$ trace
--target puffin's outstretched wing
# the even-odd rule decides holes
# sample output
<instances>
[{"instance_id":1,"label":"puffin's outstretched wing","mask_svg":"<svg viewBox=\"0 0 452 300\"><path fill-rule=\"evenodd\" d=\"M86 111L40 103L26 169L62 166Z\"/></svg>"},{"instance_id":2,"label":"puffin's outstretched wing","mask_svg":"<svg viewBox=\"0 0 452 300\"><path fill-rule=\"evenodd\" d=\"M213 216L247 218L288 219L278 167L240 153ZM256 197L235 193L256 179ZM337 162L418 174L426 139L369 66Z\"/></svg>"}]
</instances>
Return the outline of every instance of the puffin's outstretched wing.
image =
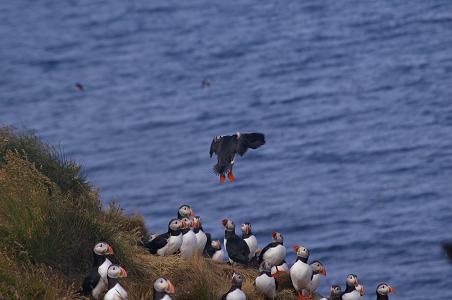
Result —
<instances>
[{"instance_id":1,"label":"puffin's outstretched wing","mask_svg":"<svg viewBox=\"0 0 452 300\"><path fill-rule=\"evenodd\" d=\"M215 136L213 140L212 141L210 149L210 157L212 157L213 153L218 154L218 147L222 139L222 136Z\"/></svg>"},{"instance_id":2,"label":"puffin's outstretched wing","mask_svg":"<svg viewBox=\"0 0 452 300\"><path fill-rule=\"evenodd\" d=\"M237 152L240 156L244 155L248 148L255 149L265 144L265 138L264 134L260 133L250 133L246 134L240 134L237 144Z\"/></svg>"}]
</instances>

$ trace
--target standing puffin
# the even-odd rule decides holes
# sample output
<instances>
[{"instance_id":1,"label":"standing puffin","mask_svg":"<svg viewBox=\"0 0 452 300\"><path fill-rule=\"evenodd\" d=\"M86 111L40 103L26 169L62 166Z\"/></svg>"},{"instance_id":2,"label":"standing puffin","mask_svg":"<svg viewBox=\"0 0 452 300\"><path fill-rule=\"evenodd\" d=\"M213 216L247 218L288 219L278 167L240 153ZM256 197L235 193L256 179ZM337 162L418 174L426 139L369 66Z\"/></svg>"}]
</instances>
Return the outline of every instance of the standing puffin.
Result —
<instances>
[{"instance_id":1,"label":"standing puffin","mask_svg":"<svg viewBox=\"0 0 452 300\"><path fill-rule=\"evenodd\" d=\"M229 257L230 261L238 263L245 265L248 265L249 261L249 255L250 251L248 246L246 242L240 237L236 235L235 230L235 225L233 221L228 219L222 219L222 223L225 228L225 247Z\"/></svg>"},{"instance_id":2,"label":"standing puffin","mask_svg":"<svg viewBox=\"0 0 452 300\"><path fill-rule=\"evenodd\" d=\"M243 281L243 276L239 273L233 273L232 280L232 284L230 289L227 293L222 296L221 300L246 300L246 296L244 292L241 290Z\"/></svg>"},{"instance_id":3,"label":"standing puffin","mask_svg":"<svg viewBox=\"0 0 452 300\"><path fill-rule=\"evenodd\" d=\"M193 232L195 233L197 241L197 254L202 255L204 251L208 239L206 234L203 229L202 225L202 221L200 217L199 216L195 216L193 220Z\"/></svg>"},{"instance_id":4,"label":"standing puffin","mask_svg":"<svg viewBox=\"0 0 452 300\"><path fill-rule=\"evenodd\" d=\"M272 266L271 272L275 277L279 277L281 275L289 273L289 267L285 259L278 265ZM277 232L273 232L272 235L273 242L276 242L281 244L282 246L283 244L283 235Z\"/></svg>"},{"instance_id":5,"label":"standing puffin","mask_svg":"<svg viewBox=\"0 0 452 300\"><path fill-rule=\"evenodd\" d=\"M363 286L359 284L358 277L354 274L350 274L347 276L346 283L346 289L342 295L342 300L361 300L364 294L364 288Z\"/></svg>"},{"instance_id":6,"label":"standing puffin","mask_svg":"<svg viewBox=\"0 0 452 300\"><path fill-rule=\"evenodd\" d=\"M290 268L290 275L292 283L294 287L298 294L298 300L312 300L312 296L310 293L307 297L303 295L303 291L308 288L309 284L311 281L313 275L313 271L311 266L307 263L309 256L309 250L304 247L296 245L293 248L297 255L296 263Z\"/></svg>"},{"instance_id":7,"label":"standing puffin","mask_svg":"<svg viewBox=\"0 0 452 300\"><path fill-rule=\"evenodd\" d=\"M254 257L256 252L258 243L256 237L253 235L251 225L251 224L247 222L241 225L242 234L242 238L247 244L250 250L249 259L250 260Z\"/></svg>"},{"instance_id":8,"label":"standing puffin","mask_svg":"<svg viewBox=\"0 0 452 300\"><path fill-rule=\"evenodd\" d=\"M259 268L260 274L255 280L255 284L254 284L257 291L261 293L266 297L270 299L275 299L278 286L276 279L272 276L271 271L271 266L268 262L264 261L265 262L262 262Z\"/></svg>"},{"instance_id":9,"label":"standing puffin","mask_svg":"<svg viewBox=\"0 0 452 300\"><path fill-rule=\"evenodd\" d=\"M128 294L126 290L122 287L118 281L118 278L127 277L127 273L125 269L117 265L112 264L108 269L107 273L108 283L108 290L104 297L104 300L124 300L128 299Z\"/></svg>"},{"instance_id":10,"label":"standing puffin","mask_svg":"<svg viewBox=\"0 0 452 300\"><path fill-rule=\"evenodd\" d=\"M326 270L322 263L316 260L317 261L313 261L310 265L313 271L313 276L307 288L309 291L314 292L318 287L320 283L321 276L326 276Z\"/></svg>"},{"instance_id":11,"label":"standing puffin","mask_svg":"<svg viewBox=\"0 0 452 300\"><path fill-rule=\"evenodd\" d=\"M93 249L93 254L94 258L92 268L92 270L88 273L83 282L82 288L82 292L84 296L92 295L93 298L97 300L100 299L100 295L106 290L108 286L107 277L107 271L109 267L112 263L107 257L107 255L114 255L112 247L108 244L104 242L98 242Z\"/></svg>"},{"instance_id":12,"label":"standing puffin","mask_svg":"<svg viewBox=\"0 0 452 300\"><path fill-rule=\"evenodd\" d=\"M332 285L330 289L330 294L328 298L321 298L321 300L341 300L342 291L340 286L338 285Z\"/></svg>"},{"instance_id":13,"label":"standing puffin","mask_svg":"<svg viewBox=\"0 0 452 300\"><path fill-rule=\"evenodd\" d=\"M387 284L386 283L382 283L377 286L376 295L377 293L377 300L389 300L389 296L388 295L395 292L395 289Z\"/></svg>"},{"instance_id":14,"label":"standing puffin","mask_svg":"<svg viewBox=\"0 0 452 300\"><path fill-rule=\"evenodd\" d=\"M195 214L192 208L188 205L184 204L185 205L181 205L178 210L177 217L180 221L183 218L187 218L192 219L195 215Z\"/></svg>"},{"instance_id":15,"label":"standing puffin","mask_svg":"<svg viewBox=\"0 0 452 300\"><path fill-rule=\"evenodd\" d=\"M160 256L166 256L171 255L177 252L180 248L182 244L183 238L181 230L182 221L175 219L171 219L168 225L168 230L166 233L159 235L152 235L150 240L144 244L151 254L156 254Z\"/></svg>"},{"instance_id":16,"label":"standing puffin","mask_svg":"<svg viewBox=\"0 0 452 300\"><path fill-rule=\"evenodd\" d=\"M282 264L286 256L286 249L283 243L283 235L277 232L272 232L272 242L262 249L259 256L258 262L262 264L262 261L267 261L270 265L274 266L278 266Z\"/></svg>"},{"instance_id":17,"label":"standing puffin","mask_svg":"<svg viewBox=\"0 0 452 300\"><path fill-rule=\"evenodd\" d=\"M218 240L216 240L211 242L211 247L213 250L214 251L210 255L213 261L222 262L224 261L224 252L221 247L221 242Z\"/></svg>"},{"instance_id":18,"label":"standing puffin","mask_svg":"<svg viewBox=\"0 0 452 300\"><path fill-rule=\"evenodd\" d=\"M191 228L192 224L191 220L187 218L183 218L182 220L182 224L181 231L183 235L182 238L182 243L180 247L180 249L181 257L186 260L193 258L196 252L197 248L197 239L195 234Z\"/></svg>"},{"instance_id":19,"label":"standing puffin","mask_svg":"<svg viewBox=\"0 0 452 300\"><path fill-rule=\"evenodd\" d=\"M231 183L235 180L232 170L237 152L240 156L244 155L248 148L256 149L265 144L265 136L261 133L240 133L238 132L230 136L225 135L221 136L216 136L212 141L210 149L210 158L215 153L217 156L217 164L213 168L214 172L220 176L220 182L225 183L226 173Z\"/></svg>"},{"instance_id":20,"label":"standing puffin","mask_svg":"<svg viewBox=\"0 0 452 300\"><path fill-rule=\"evenodd\" d=\"M175 290L174 286L171 282L171 281L164 278L159 278L154 282L153 289L153 300L172 300L172 298L168 295L170 294L174 294Z\"/></svg>"}]
</instances>

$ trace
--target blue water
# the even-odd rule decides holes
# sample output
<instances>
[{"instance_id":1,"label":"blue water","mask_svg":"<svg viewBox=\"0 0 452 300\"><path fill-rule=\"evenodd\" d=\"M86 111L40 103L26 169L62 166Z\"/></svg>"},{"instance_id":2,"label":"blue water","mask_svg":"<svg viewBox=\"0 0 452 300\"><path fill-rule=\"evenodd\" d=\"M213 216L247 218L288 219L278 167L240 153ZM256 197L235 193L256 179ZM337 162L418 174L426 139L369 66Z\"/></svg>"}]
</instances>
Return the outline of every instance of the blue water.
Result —
<instances>
[{"instance_id":1,"label":"blue water","mask_svg":"<svg viewBox=\"0 0 452 300\"><path fill-rule=\"evenodd\" d=\"M383 280L399 289L391 299L452 299L452 265L446 260L439 246L441 241L452 238L452 1L206 1L104 1L33 1L0 1L0 122L20 128L33 129L48 142L61 145L72 157L84 165L89 180L100 189L105 203L115 198L126 211L143 213L150 231L162 232L181 203L190 203L204 220L205 228L221 239L223 232L219 220L228 216L238 223L250 220L262 247L266 244L273 230L282 231L288 246L299 243L311 249L311 258L323 261L329 274L320 291L326 292L331 283L343 284L349 272L357 273L369 292L365 299L374 299L375 286ZM213 135L260 130L267 135L267 145L238 159L235 168L237 183L221 186L212 172L213 159L209 159L208 151ZM85 93L74 90L76 81L85 85ZM201 88L203 78L211 82L210 87Z\"/></svg>"}]
</instances>

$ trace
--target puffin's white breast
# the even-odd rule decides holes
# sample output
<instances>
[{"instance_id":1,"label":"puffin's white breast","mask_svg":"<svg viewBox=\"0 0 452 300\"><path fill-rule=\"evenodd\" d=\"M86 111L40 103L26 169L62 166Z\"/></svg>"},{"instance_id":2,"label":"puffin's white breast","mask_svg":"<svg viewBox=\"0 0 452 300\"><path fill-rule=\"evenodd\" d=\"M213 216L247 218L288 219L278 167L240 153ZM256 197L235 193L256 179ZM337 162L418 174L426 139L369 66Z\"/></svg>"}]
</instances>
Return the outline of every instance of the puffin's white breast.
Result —
<instances>
[{"instance_id":1,"label":"puffin's white breast","mask_svg":"<svg viewBox=\"0 0 452 300\"><path fill-rule=\"evenodd\" d=\"M235 290L227 295L226 300L246 300L246 296L244 292L240 289L235 289Z\"/></svg>"},{"instance_id":2,"label":"puffin's white breast","mask_svg":"<svg viewBox=\"0 0 452 300\"><path fill-rule=\"evenodd\" d=\"M198 253L202 254L203 251L205 247L207 241L207 237L205 233L201 230L200 229L198 233L196 233L197 245Z\"/></svg>"},{"instance_id":3,"label":"puffin's white breast","mask_svg":"<svg viewBox=\"0 0 452 300\"><path fill-rule=\"evenodd\" d=\"M275 278L271 277L266 274L262 274L255 279L255 283L256 289L267 297L273 299L276 297L276 287Z\"/></svg>"},{"instance_id":4,"label":"puffin's white breast","mask_svg":"<svg viewBox=\"0 0 452 300\"><path fill-rule=\"evenodd\" d=\"M282 263L286 256L286 250L285 246L279 244L277 246L269 248L263 255L263 260L268 262L271 266L279 265Z\"/></svg>"},{"instance_id":5,"label":"puffin's white breast","mask_svg":"<svg viewBox=\"0 0 452 300\"><path fill-rule=\"evenodd\" d=\"M167 294L162 298L160 299L162 300L172 300L172 298Z\"/></svg>"},{"instance_id":6,"label":"puffin's white breast","mask_svg":"<svg viewBox=\"0 0 452 300\"><path fill-rule=\"evenodd\" d=\"M248 246L250 251L249 258L250 259L255 256L255 254L257 247L257 240L255 236L253 235L252 235L245 239L244 240Z\"/></svg>"},{"instance_id":7,"label":"puffin's white breast","mask_svg":"<svg viewBox=\"0 0 452 300\"><path fill-rule=\"evenodd\" d=\"M164 255L166 256L171 255L178 251L179 250L181 246L183 241L183 236L181 232L179 235L175 236L170 235L167 245L165 246L166 248L164 251Z\"/></svg>"},{"instance_id":8,"label":"puffin's white breast","mask_svg":"<svg viewBox=\"0 0 452 300\"><path fill-rule=\"evenodd\" d=\"M194 255L196 249L196 245L197 241L196 236L192 230L189 230L188 232L183 235L182 245L181 245L180 249L181 253L181 257L184 259L191 259Z\"/></svg>"},{"instance_id":9,"label":"puffin's white breast","mask_svg":"<svg viewBox=\"0 0 452 300\"><path fill-rule=\"evenodd\" d=\"M223 249L221 249L217 250L214 254L213 253L212 260L220 262L223 262L224 260L224 253Z\"/></svg>"},{"instance_id":10,"label":"puffin's white breast","mask_svg":"<svg viewBox=\"0 0 452 300\"><path fill-rule=\"evenodd\" d=\"M299 291L308 287L306 286L310 283L312 275L312 268L307 264L299 260L290 268L290 275L294 288L298 291Z\"/></svg>"},{"instance_id":11,"label":"puffin's white breast","mask_svg":"<svg viewBox=\"0 0 452 300\"><path fill-rule=\"evenodd\" d=\"M342 299L345 300L359 300L363 299L360 294L357 290L354 290L354 291L342 295Z\"/></svg>"},{"instance_id":12,"label":"puffin's white breast","mask_svg":"<svg viewBox=\"0 0 452 300\"><path fill-rule=\"evenodd\" d=\"M104 300L124 300L128 299L128 294L126 290L118 283L106 293L104 297Z\"/></svg>"},{"instance_id":13,"label":"puffin's white breast","mask_svg":"<svg viewBox=\"0 0 452 300\"><path fill-rule=\"evenodd\" d=\"M309 289L311 291L315 291L318 287L320 283L321 274L316 274L314 275L313 276L311 282L308 284L307 289Z\"/></svg>"}]
</instances>

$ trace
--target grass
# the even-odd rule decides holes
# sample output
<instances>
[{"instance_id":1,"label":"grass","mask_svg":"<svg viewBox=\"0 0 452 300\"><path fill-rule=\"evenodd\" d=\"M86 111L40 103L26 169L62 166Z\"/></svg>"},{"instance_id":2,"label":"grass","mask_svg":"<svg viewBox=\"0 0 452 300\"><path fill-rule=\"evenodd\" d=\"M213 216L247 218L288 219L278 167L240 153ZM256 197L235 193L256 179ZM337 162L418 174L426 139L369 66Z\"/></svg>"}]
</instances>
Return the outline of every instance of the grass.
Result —
<instances>
[{"instance_id":1,"label":"grass","mask_svg":"<svg viewBox=\"0 0 452 300\"><path fill-rule=\"evenodd\" d=\"M115 252L114 261L125 267L129 276L121 281L128 291L130 299L151 299L153 280L162 276L169 278L176 286L176 295L172 298L181 300L190 299L218 299L228 290L232 268L226 264L216 263L204 258L196 258L191 261L184 261L177 257L157 257L149 255L139 244L141 237L147 234L142 216L136 215L126 215L114 202L104 208L97 191L83 176L81 166L70 160L58 150L45 144L31 133L17 133L10 128L0 128L0 298L11 299L81 299L77 293L85 274L89 271L92 261L92 247L99 241L105 241L112 245ZM237 268L245 277L244 290L249 299L262 299L254 290L252 283L257 274L255 270ZM290 284L287 280L277 299L294 299L293 291L287 288Z\"/></svg>"}]
</instances>

